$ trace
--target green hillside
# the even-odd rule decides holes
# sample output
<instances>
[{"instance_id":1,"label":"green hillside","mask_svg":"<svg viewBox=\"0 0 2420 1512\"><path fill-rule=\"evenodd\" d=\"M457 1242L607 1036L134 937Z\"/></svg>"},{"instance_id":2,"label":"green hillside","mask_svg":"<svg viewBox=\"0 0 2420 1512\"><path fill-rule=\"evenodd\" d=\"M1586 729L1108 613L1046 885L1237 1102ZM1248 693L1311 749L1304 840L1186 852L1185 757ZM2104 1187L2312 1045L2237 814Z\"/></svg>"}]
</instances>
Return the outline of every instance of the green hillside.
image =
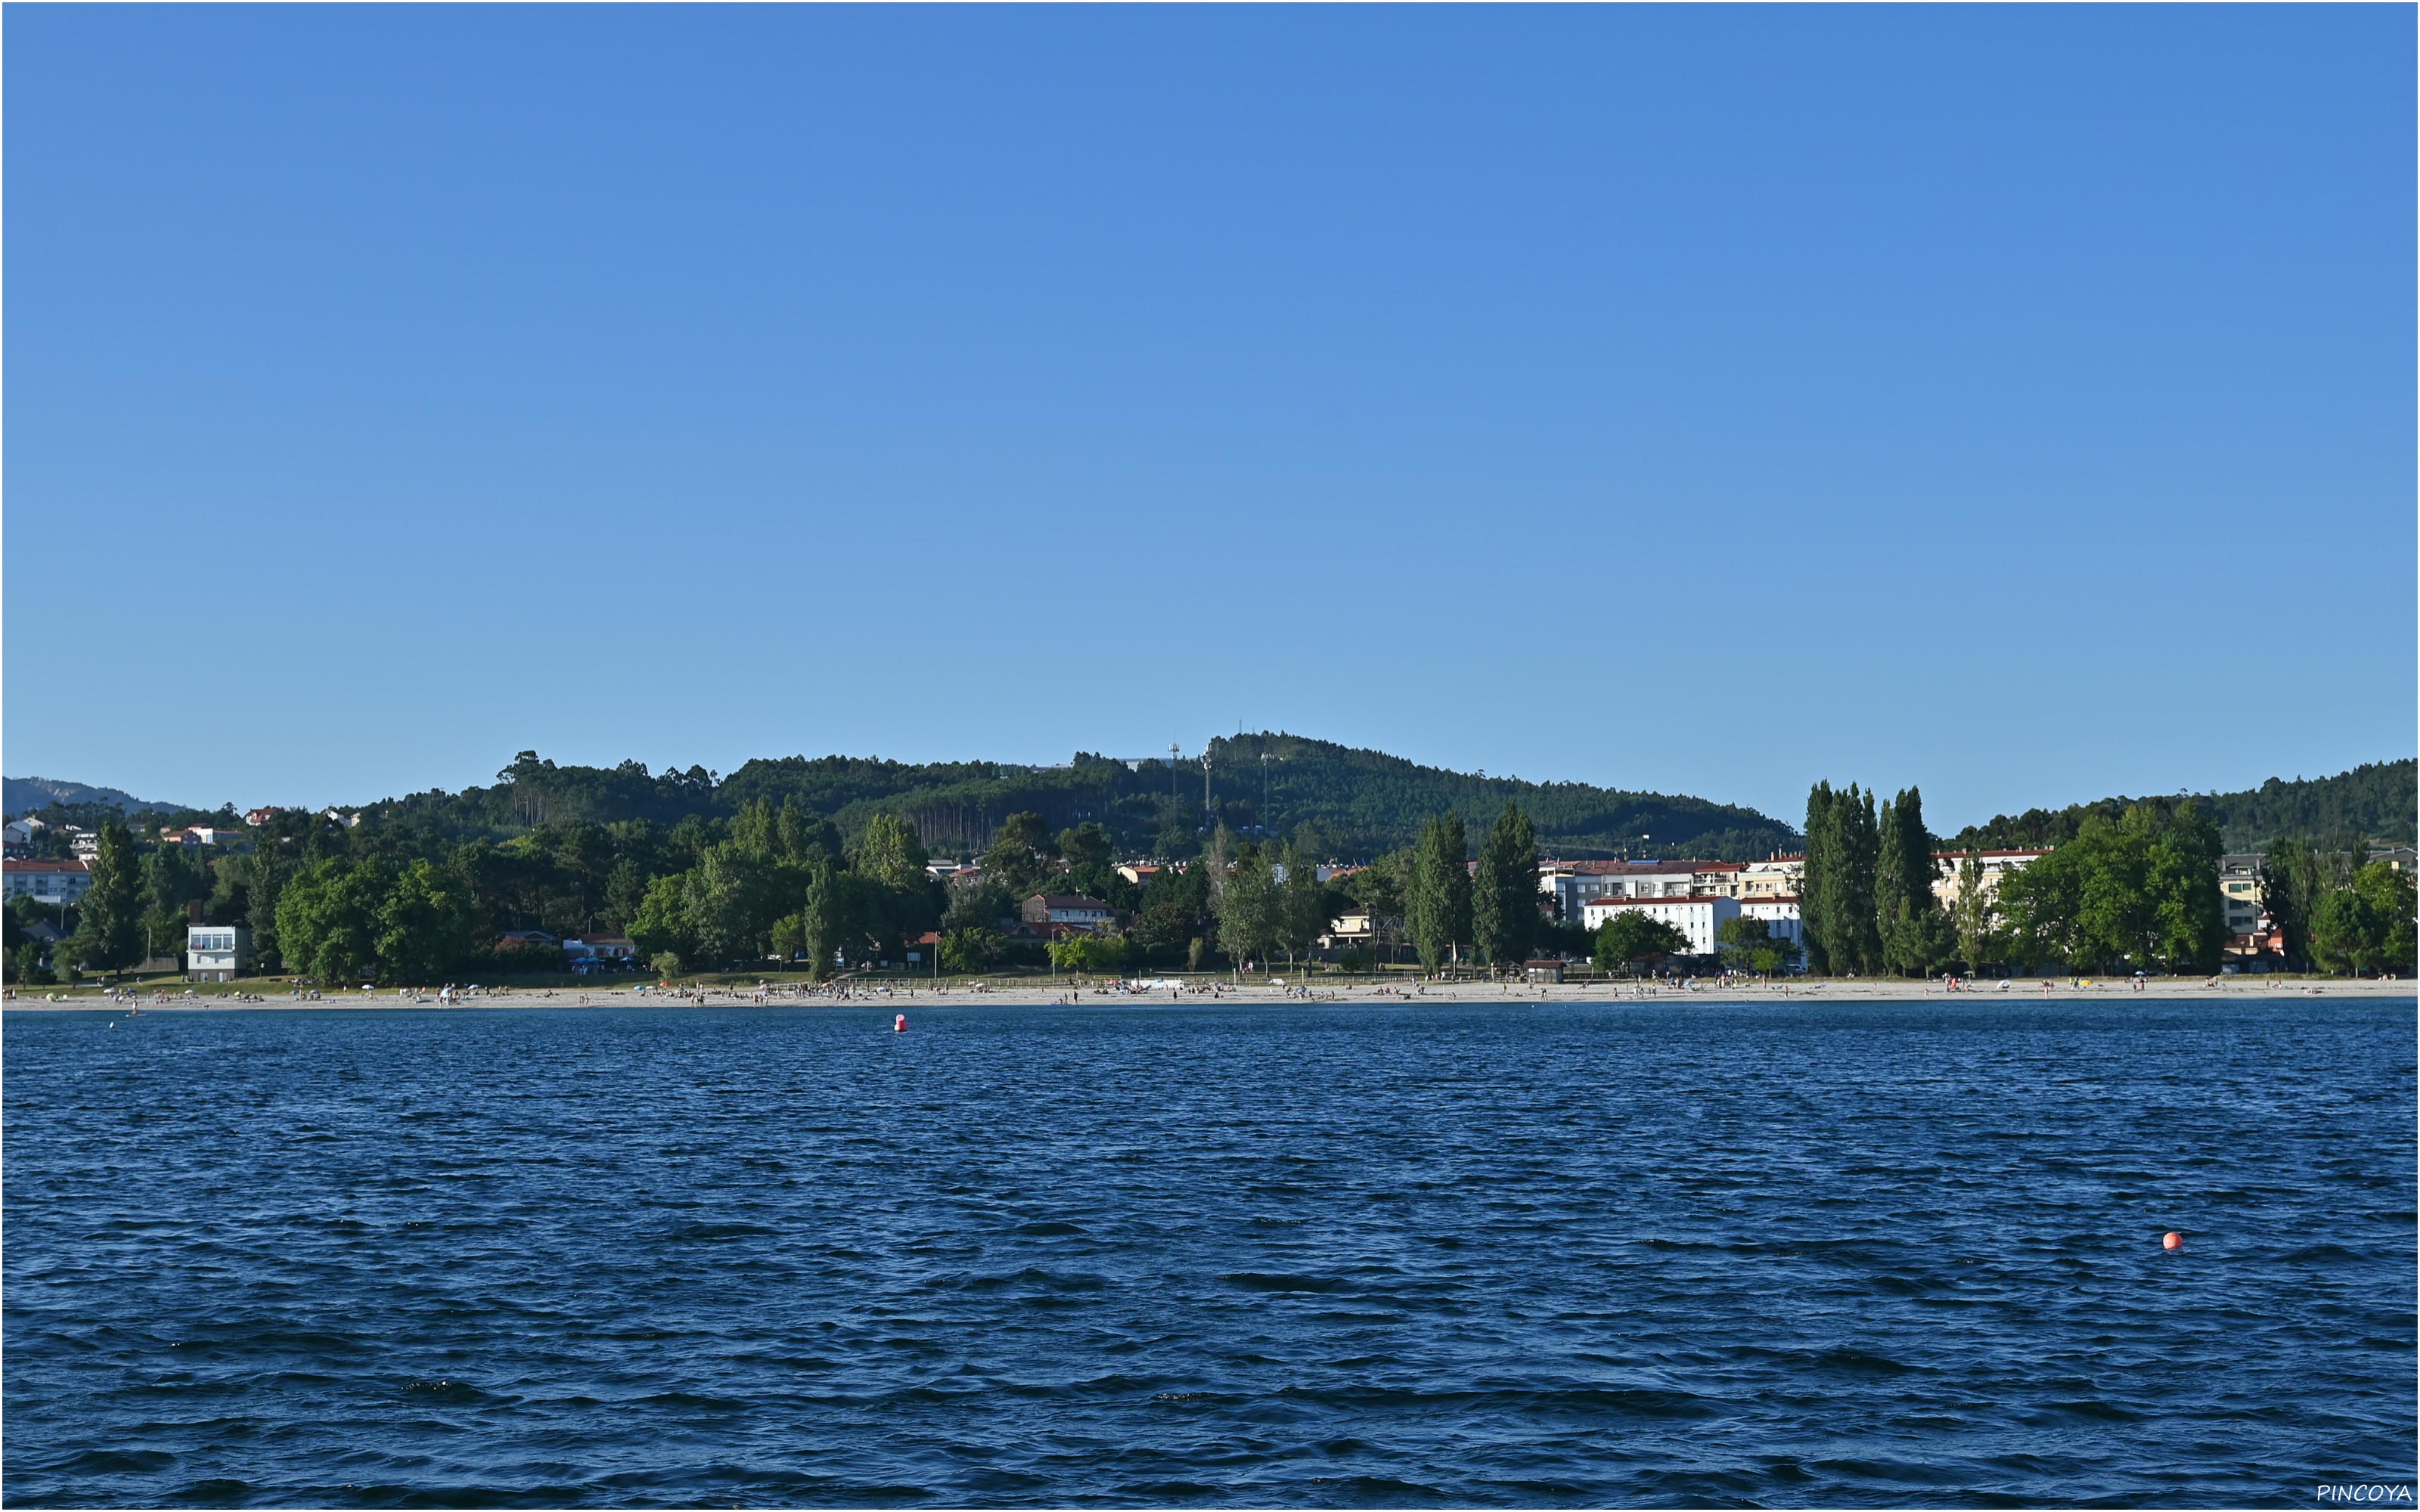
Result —
<instances>
[{"instance_id":1,"label":"green hillside","mask_svg":"<svg viewBox=\"0 0 2420 1512\"><path fill-rule=\"evenodd\" d=\"M2257 788L2236 793L2172 795L2165 802L2190 797L2200 810L2216 818L2229 850L2252 851L2281 836L2298 834L2332 841L2354 837L2374 843L2411 844L2420 823L2420 774L2412 758L2364 765L2337 776L2288 781L2273 777ZM2037 809L1970 827L1948 841L1951 847L2012 848L2061 843L2073 837L2086 818L2096 814L2113 818L2139 800L2118 795L2055 810Z\"/></svg>"},{"instance_id":2,"label":"green hillside","mask_svg":"<svg viewBox=\"0 0 2420 1512\"><path fill-rule=\"evenodd\" d=\"M1065 765L1036 767L988 762L911 764L843 756L754 759L724 777L698 768L652 776L635 761L614 768L559 766L524 752L493 787L421 794L378 806L383 818L446 831L513 830L542 824L645 819L668 827L690 816L723 818L755 801L790 802L853 835L878 810L903 814L937 855L979 852L1008 813L1038 811L1054 829L1097 819L1133 853L1190 854L1205 820L1202 758L1121 760L1082 752ZM1692 797L1621 792L1578 783L1540 783L1453 772L1375 752L1283 733L1214 739L1209 746L1208 815L1242 831L1266 825L1289 836L1309 824L1322 851L1341 856L1368 856L1413 843L1424 817L1450 807L1483 821L1512 797L1533 817L1544 852L1570 856L1674 855L1748 859L1797 843L1792 828L1752 810Z\"/></svg>"}]
</instances>

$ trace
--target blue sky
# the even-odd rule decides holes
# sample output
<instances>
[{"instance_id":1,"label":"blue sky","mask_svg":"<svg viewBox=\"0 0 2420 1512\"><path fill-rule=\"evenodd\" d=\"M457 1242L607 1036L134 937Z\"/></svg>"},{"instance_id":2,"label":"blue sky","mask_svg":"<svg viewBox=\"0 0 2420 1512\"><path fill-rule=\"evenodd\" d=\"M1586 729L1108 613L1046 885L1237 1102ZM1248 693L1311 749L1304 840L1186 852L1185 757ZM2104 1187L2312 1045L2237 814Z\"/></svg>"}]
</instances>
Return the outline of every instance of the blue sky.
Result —
<instances>
[{"instance_id":1,"label":"blue sky","mask_svg":"<svg viewBox=\"0 0 2420 1512\"><path fill-rule=\"evenodd\" d=\"M564 761L714 766L791 752L1049 760L1280 727L1440 764L1745 801L1795 821L1812 779L1924 787L1934 826L2121 792L2225 789L2412 753L2414 724L2414 13L2408 8L13 8L6 13L5 768L199 803L350 800L485 780L524 747Z\"/></svg>"}]
</instances>

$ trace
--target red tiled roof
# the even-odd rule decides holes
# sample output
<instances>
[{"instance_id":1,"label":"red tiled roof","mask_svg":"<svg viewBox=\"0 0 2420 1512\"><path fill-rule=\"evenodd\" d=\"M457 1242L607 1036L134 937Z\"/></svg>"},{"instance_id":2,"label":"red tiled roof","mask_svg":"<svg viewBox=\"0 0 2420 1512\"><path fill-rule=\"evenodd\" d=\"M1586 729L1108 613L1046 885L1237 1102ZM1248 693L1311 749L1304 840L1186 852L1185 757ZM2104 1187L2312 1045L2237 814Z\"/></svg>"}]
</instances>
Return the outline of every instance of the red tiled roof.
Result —
<instances>
[{"instance_id":1,"label":"red tiled roof","mask_svg":"<svg viewBox=\"0 0 2420 1512\"><path fill-rule=\"evenodd\" d=\"M83 860L23 859L11 857L7 860L5 870L8 872L88 873L89 868Z\"/></svg>"}]
</instances>

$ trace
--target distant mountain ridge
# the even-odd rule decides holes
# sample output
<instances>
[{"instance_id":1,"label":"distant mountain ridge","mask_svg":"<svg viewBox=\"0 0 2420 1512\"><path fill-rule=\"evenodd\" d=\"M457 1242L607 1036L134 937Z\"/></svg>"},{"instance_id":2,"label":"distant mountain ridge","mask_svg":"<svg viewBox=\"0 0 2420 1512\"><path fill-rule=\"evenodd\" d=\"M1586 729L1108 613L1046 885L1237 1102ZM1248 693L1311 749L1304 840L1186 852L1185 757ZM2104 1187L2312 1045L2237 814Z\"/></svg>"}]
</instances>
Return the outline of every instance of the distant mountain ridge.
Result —
<instances>
[{"instance_id":1,"label":"distant mountain ridge","mask_svg":"<svg viewBox=\"0 0 2420 1512\"><path fill-rule=\"evenodd\" d=\"M2273 777L2256 788L2237 792L2164 795L2171 802L2188 798L2218 824L2228 850L2249 853L2280 837L2301 834L2325 842L2348 838L2409 845L2420 827L2420 760L2409 759L2365 764L2335 776L2288 780ZM2036 809L2015 816L2002 815L1947 839L1949 848L2013 848L2057 844L2072 838L2086 818L2097 815L2113 818L2139 800L2120 795L2052 810Z\"/></svg>"},{"instance_id":2,"label":"distant mountain ridge","mask_svg":"<svg viewBox=\"0 0 2420 1512\"><path fill-rule=\"evenodd\" d=\"M669 827L690 817L724 818L755 802L794 806L853 835L876 812L899 814L939 855L979 853L1010 813L1036 811L1052 829L1101 822L1135 855L1195 844L1205 814L1241 833L1295 835L1308 825L1322 854L1365 857L1413 843L1425 818L1452 808L1481 827L1511 799L1530 814L1544 854L1576 857L1620 855L1753 859L1797 844L1793 827L1751 810L1683 795L1627 792L1575 782L1533 782L1420 765L1403 758L1279 732L1213 738L1205 752L1175 760L1078 752L1066 764L1042 765L978 761L918 764L844 756L756 759L721 777L699 767L653 774L634 760L614 767L560 766L524 751L492 787L416 794L368 808L401 822L458 835L478 826L500 832L556 822L611 823L640 818Z\"/></svg>"},{"instance_id":3,"label":"distant mountain ridge","mask_svg":"<svg viewBox=\"0 0 2420 1512\"><path fill-rule=\"evenodd\" d=\"M162 812L189 811L188 806L141 799L117 789L37 777L0 779L0 808L11 819L55 804L70 805L105 805L131 813L147 810Z\"/></svg>"}]
</instances>

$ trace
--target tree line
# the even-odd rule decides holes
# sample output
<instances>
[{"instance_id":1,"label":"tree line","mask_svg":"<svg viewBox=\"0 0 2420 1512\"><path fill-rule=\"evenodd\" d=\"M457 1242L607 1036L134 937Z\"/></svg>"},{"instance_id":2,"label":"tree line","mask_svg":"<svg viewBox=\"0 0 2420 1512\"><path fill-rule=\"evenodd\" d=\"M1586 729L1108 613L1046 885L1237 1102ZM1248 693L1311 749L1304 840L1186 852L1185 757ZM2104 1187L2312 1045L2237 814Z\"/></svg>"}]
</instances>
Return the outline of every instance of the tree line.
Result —
<instances>
[{"instance_id":1,"label":"tree line","mask_svg":"<svg viewBox=\"0 0 2420 1512\"><path fill-rule=\"evenodd\" d=\"M2148 799L2110 811L2083 811L2059 843L2027 864L1992 874L1980 845L1953 846L1945 863L1923 825L1920 794L1912 787L1879 804L1874 795L1819 781L1809 793L1801 908L1807 968L1818 974L1886 972L1916 977L1943 969L2059 965L2097 972L2131 970L2211 971L2220 965L2230 935L2220 880L2225 841L2218 821L2195 799ZM2284 938L2283 964L2295 969L2409 971L2413 967L2413 890L2412 875L2368 856L2358 840L2321 849L2304 836L2273 841L2257 874L2265 910ZM1947 904L1937 902L1933 883L1945 864L1955 878Z\"/></svg>"}]
</instances>

